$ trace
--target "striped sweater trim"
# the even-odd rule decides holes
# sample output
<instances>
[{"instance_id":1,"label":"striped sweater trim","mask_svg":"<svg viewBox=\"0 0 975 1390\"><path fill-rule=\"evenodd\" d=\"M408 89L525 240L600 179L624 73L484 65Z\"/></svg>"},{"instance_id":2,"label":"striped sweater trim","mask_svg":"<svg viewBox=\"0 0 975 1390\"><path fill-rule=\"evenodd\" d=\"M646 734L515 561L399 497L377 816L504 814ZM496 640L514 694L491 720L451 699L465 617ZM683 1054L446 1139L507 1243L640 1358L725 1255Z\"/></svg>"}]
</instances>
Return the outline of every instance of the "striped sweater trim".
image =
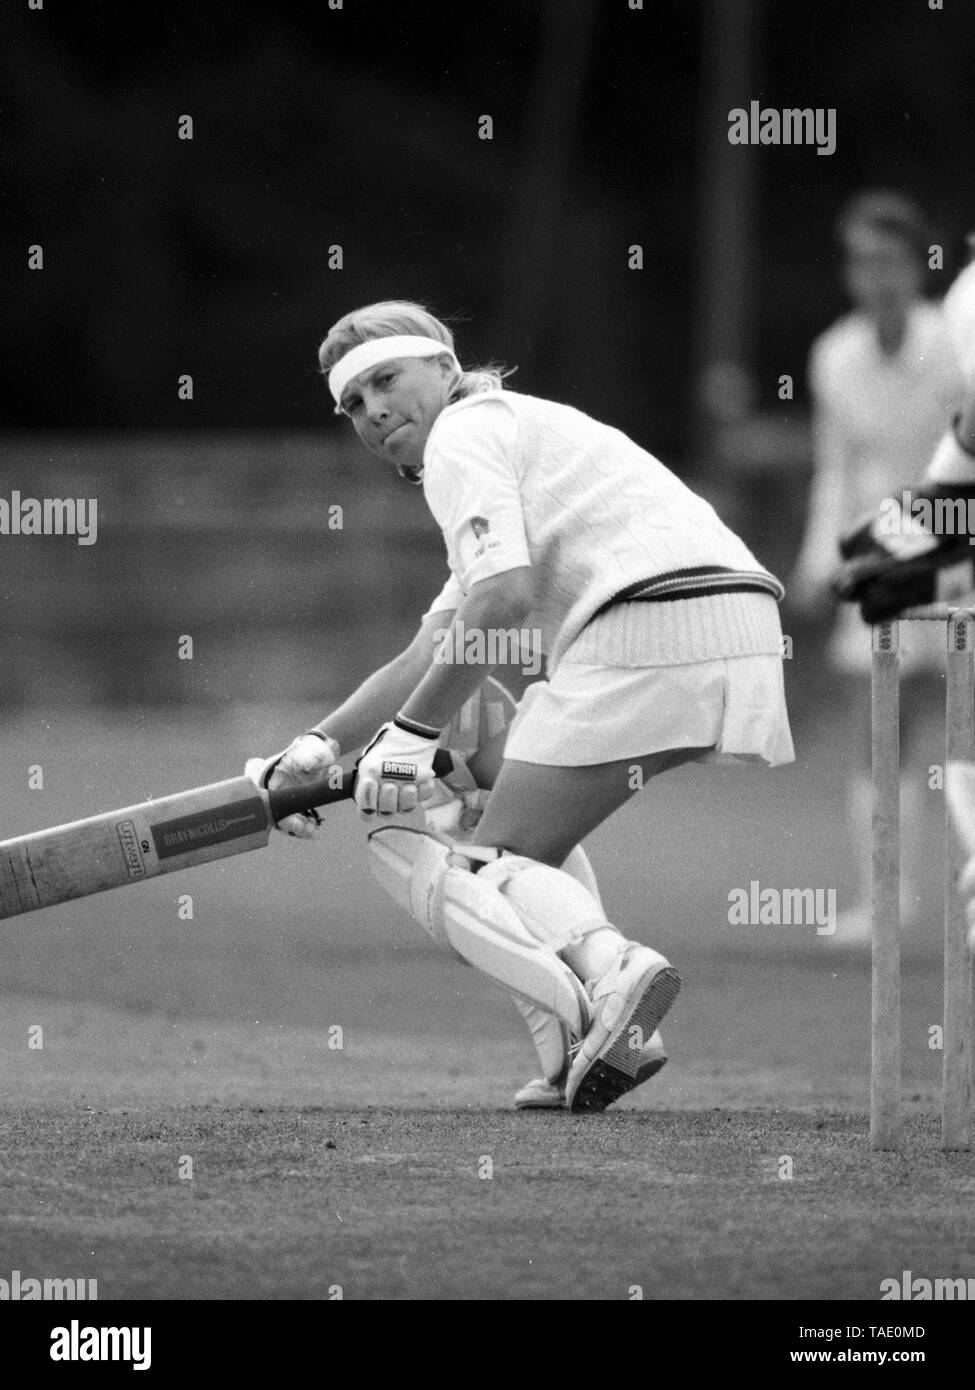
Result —
<instances>
[{"instance_id":1,"label":"striped sweater trim","mask_svg":"<svg viewBox=\"0 0 975 1390\"><path fill-rule=\"evenodd\" d=\"M771 574L761 571L743 571L721 566L699 566L674 571L649 579L638 581L621 590L597 609L593 616L597 616L616 604L633 601L663 602L701 597L718 592L765 592L781 602L785 592L781 583Z\"/></svg>"}]
</instances>

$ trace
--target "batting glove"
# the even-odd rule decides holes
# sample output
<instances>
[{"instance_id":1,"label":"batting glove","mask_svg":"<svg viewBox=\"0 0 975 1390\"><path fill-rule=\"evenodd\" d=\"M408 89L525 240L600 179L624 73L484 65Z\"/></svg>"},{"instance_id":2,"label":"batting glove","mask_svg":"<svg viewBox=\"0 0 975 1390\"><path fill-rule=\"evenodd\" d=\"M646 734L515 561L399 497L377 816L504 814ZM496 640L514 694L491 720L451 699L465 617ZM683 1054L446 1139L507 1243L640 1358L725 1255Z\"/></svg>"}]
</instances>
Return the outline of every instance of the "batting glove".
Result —
<instances>
[{"instance_id":1,"label":"batting glove","mask_svg":"<svg viewBox=\"0 0 975 1390\"><path fill-rule=\"evenodd\" d=\"M269 759L251 758L245 766L245 772L259 787L271 790L319 780L327 769L337 763L340 756L340 747L334 739L315 730L297 737L283 752ZM285 817L275 825L277 829L288 836L301 839L313 838L322 820L315 810L306 813L298 812Z\"/></svg>"},{"instance_id":2,"label":"batting glove","mask_svg":"<svg viewBox=\"0 0 975 1390\"><path fill-rule=\"evenodd\" d=\"M397 715L393 721L382 726L357 763L354 795L357 807L363 816L406 814L416 810L420 802L428 800L433 793L435 778L433 764L441 731Z\"/></svg>"}]
</instances>

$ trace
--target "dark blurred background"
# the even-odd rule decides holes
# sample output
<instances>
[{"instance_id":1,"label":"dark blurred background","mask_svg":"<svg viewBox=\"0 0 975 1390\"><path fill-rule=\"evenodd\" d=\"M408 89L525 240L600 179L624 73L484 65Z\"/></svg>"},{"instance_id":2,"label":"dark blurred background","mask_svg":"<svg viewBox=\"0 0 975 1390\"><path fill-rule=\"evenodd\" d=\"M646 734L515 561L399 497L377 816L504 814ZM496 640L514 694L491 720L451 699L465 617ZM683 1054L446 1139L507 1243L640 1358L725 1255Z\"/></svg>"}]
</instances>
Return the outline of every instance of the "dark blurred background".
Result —
<instances>
[{"instance_id":1,"label":"dark blurred background","mask_svg":"<svg viewBox=\"0 0 975 1390\"><path fill-rule=\"evenodd\" d=\"M566 400L626 430L710 497L772 567L786 573L798 539L809 464L805 363L810 341L844 309L830 230L841 198L864 185L890 185L918 196L937 216L948 262L935 289L947 288L975 209L975 8L951 3L940 13L921 0L646 0L494 0L490 5L346 0L339 11L320 3L47 5L7 7L0 75L4 101L5 322L2 368L7 402L0 495L98 497L99 542L82 548L65 538L0 538L0 696L7 705L256 699L329 698L391 653L441 581L441 544L415 491L395 485L354 451L317 372L316 346L332 321L353 306L382 297L417 297L456 321L461 357L517 364L513 388ZM755 99L767 106L836 107L838 149L730 146L727 111ZM195 662L174 661L178 635L195 635ZM309 645L343 653L343 668L309 658ZM43 245L44 270L27 270L29 245ZM343 506L343 529L327 530L328 506ZM795 378L795 399L777 399L782 374ZM193 401L178 399L180 374L193 375ZM182 114L193 116L193 141L176 138ZM478 140L478 119L493 118L494 140ZM633 244L643 247L643 269L628 267ZM333 245L342 246L343 269L328 267Z\"/></svg>"}]
</instances>

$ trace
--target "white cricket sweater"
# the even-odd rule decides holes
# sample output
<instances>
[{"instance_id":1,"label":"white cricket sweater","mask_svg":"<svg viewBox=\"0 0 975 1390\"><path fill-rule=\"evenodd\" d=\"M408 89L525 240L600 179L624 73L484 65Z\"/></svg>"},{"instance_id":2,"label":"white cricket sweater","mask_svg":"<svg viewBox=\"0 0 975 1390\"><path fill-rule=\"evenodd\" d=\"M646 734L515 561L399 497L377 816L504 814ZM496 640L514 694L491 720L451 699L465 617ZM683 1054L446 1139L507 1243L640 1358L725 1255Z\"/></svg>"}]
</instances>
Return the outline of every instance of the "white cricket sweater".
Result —
<instances>
[{"instance_id":1,"label":"white cricket sweater","mask_svg":"<svg viewBox=\"0 0 975 1390\"><path fill-rule=\"evenodd\" d=\"M513 568L532 566L535 602L528 623L539 631L551 674L571 646L572 660L611 665L678 664L726 656L781 653L781 632L776 604L783 589L714 511L662 463L618 430L602 424L574 408L505 390L480 393L445 408L434 423L425 447L423 485L427 502L444 535L451 576L428 613L456 609L478 581Z\"/></svg>"}]
</instances>

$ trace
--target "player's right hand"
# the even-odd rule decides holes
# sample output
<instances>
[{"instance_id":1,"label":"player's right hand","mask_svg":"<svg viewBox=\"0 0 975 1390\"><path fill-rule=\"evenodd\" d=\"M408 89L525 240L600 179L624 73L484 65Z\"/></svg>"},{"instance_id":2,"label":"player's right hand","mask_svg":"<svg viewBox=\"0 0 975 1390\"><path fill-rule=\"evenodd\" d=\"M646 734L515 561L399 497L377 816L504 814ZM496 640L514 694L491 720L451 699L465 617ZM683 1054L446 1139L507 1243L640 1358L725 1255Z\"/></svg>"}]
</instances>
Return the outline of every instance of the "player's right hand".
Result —
<instances>
[{"instance_id":1,"label":"player's right hand","mask_svg":"<svg viewBox=\"0 0 975 1390\"><path fill-rule=\"evenodd\" d=\"M337 763L340 756L340 747L334 739L320 733L306 733L297 738L282 752L267 759L255 758L247 760L244 773L260 787L270 790L313 782L320 779L325 770ZM322 819L312 810L309 814L298 812L285 817L275 825L279 831L294 838L311 839L315 834Z\"/></svg>"}]
</instances>

